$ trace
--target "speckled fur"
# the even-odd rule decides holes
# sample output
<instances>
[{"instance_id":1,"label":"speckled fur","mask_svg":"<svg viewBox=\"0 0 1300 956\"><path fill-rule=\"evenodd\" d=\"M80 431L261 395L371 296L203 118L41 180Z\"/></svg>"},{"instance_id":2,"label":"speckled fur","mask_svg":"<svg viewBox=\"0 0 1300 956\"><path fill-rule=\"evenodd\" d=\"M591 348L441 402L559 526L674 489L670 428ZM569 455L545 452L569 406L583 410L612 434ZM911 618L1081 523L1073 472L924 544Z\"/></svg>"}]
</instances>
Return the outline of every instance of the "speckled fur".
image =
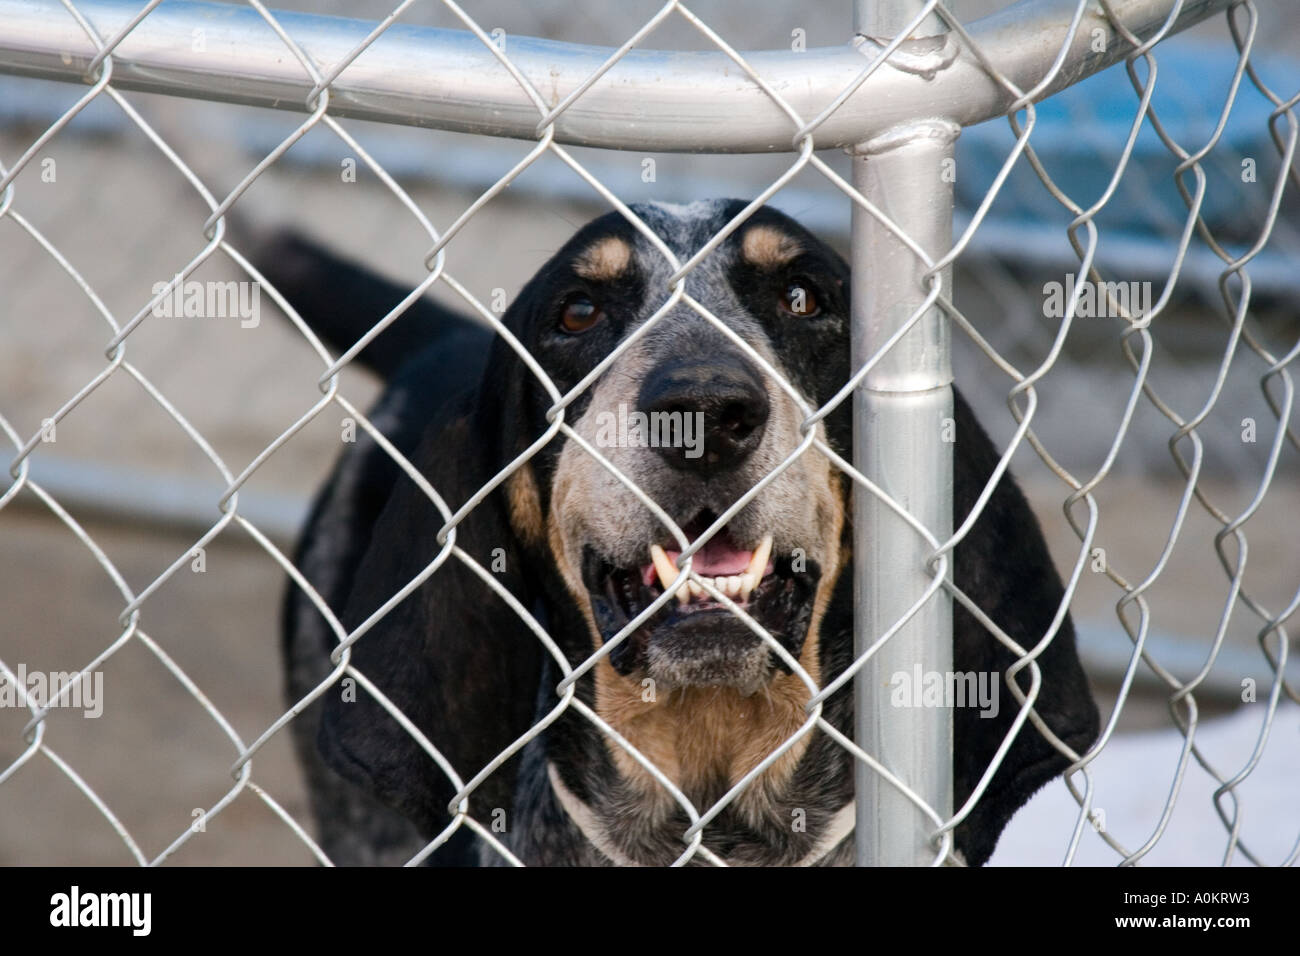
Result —
<instances>
[{"instance_id":1,"label":"speckled fur","mask_svg":"<svg viewBox=\"0 0 1300 956\"><path fill-rule=\"evenodd\" d=\"M555 708L560 667L513 611L460 561L452 559L355 643L351 658L468 779ZM547 430L551 399L503 341L424 300L358 356L389 382L379 421L395 444L455 508ZM505 562L494 578L547 629L570 666L581 664L601 642L578 568L586 544L627 565L640 563L659 522L627 490L572 442L557 436L457 526L457 545L486 567ZM470 811L480 822L505 821L498 838L529 865L607 865L611 860L588 841L557 801L547 766L589 811L618 855L640 864L668 864L680 855L689 818L659 783L571 706L469 796ZM788 380L810 408L824 404L848 377L848 269L837 255L790 219L764 208L688 275L686 289ZM411 854L446 827L454 787L417 743L368 694L346 703L335 687L291 725L308 776L321 843L338 863L388 862ZM738 686L670 686L652 701L642 700L640 682L604 661L575 685L576 697L631 739L701 809L713 803L805 721L806 687L760 655L737 651ZM504 319L564 394L665 302L670 266L638 231L613 213L585 227L529 282ZM314 510L296 559L347 629L354 628L433 559L443 516L368 440L348 450ZM771 531L778 554L802 547L820 570L810 626L793 651L818 685L841 673L852 657L852 604L848 483L813 449L738 514L727 530L743 548ZM709 824L704 845L734 865L787 865L806 860L834 814L852 798L852 762L830 737L814 728ZM1063 593L1033 514L1008 475L956 552L954 578L1017 642L1032 646L1051 621ZM326 340L343 349L406 293L299 239L267 242L254 261ZM668 468L647 449L601 449L680 523L704 506L720 513L799 443L799 403L765 376L770 415L762 443L735 472L701 477ZM683 303L676 306L566 410L566 423L590 440L596 413L635 403L640 383L666 355L735 356L736 346ZM956 831L957 849L974 865L986 860L1009 816L1067 762L1026 723L975 810ZM1096 737L1098 721L1067 619L1037 661L1044 676L1036 711L1066 744L1081 751ZM300 591L291 587L284 617L289 700L298 701L323 678L336 637ZM633 209L681 260L695 252L744 206L737 200L639 205ZM992 720L955 712L954 799L968 797L1016 717L1009 706ZM997 462L997 451L956 393L955 520L965 519ZM555 334L556 302L577 282L599 279L606 322L578 341ZM1005 670L1015 659L959 607L954 613L954 657L959 671ZM817 273L825 302L819 319L784 319L772 311L787 271ZM494 864L500 858L464 826L427 862L452 865ZM847 402L818 426L818 438L851 459ZM847 734L852 724L852 694L842 691L826 701L821 717ZM852 838L812 863L849 864ZM745 258L745 234L762 228Z\"/></svg>"}]
</instances>

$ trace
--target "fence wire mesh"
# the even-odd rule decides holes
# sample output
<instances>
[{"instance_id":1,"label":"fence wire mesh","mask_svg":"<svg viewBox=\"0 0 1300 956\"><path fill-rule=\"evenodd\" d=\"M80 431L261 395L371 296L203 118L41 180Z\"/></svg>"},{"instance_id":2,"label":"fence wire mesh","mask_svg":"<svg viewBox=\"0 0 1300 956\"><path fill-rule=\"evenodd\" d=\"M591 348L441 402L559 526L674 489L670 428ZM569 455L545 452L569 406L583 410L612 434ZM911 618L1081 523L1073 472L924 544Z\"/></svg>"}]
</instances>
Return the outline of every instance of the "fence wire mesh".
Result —
<instances>
[{"instance_id":1,"label":"fence wire mesh","mask_svg":"<svg viewBox=\"0 0 1300 956\"><path fill-rule=\"evenodd\" d=\"M676 863L727 864L703 843L707 829L764 771L811 734L824 733L922 809L933 828L932 863L954 863L952 833L980 801L1006 747L963 806L933 808L889 768L823 718L823 706L941 589L1019 656L1013 672L1034 672L1055 627L1034 646L1020 646L950 580L949 557L978 517L979 508L949 536L937 537L829 445L817 425L850 397L895 341L884 342L829 403L816 408L761 355L686 291L686 277L759 209L800 176L817 177L897 236L923 264L927 288L899 335L937 308L997 373L1014 424L980 508L1012 457L1029 449L1055 477L1075 543L1072 564L1062 568L1067 609L1087 574L1106 578L1130 647L1098 741L1081 754L1055 739L1017 683L1007 681L1020 711L1012 733L1043 733L1071 763L1064 779L1076 811L1062 824L1062 863L1073 863L1082 841L1098 835L1116 863L1137 864L1159 844L1193 774L1208 778L1222 831L1220 861L1291 865L1300 857L1300 817L1270 840L1242 836L1247 817L1239 792L1269 748L1292 748L1275 727L1275 717L1300 690L1287 676L1290 637L1286 624L1300 603L1300 585L1284 601L1266 600L1250 587L1246 526L1259 511L1289 450L1300 449L1292 418L1294 387L1289 368L1300 342L1282 343L1253 313L1251 267L1280 229L1288 184L1300 184L1295 158L1299 96L1270 89L1252 59L1260 31L1256 3L1239 0L1221 14L1222 35L1232 42L1236 62L1225 95L1201 105L1214 120L1210 135L1184 141L1155 105L1163 41L1179 27L1184 3L1168 3L1155 29L1140 36L1128 29L1120 0L1073 4L1062 44L1031 87L1016 83L942 2L918 3L911 22L813 115L804 115L748 58L686 4L672 0L655 9L587 79L558 100L513 62L510 42L451 0L441 5L511 76L536 113L535 143L459 214L436 222L331 109L331 90L364 51L406 16L414 0L401 3L346 55L324 66L260 1L248 2L311 84L305 119L226 189L205 181L186 158L195 144L169 142L114 82L114 52L162 3L146 2L117 31L102 31L74 0L64 0L59 15L74 20L97 51L85 70L85 92L0 169L0 211L5 248L49 257L99 317L103 360L33 424L0 415L0 426L13 449L0 511L18 502L40 508L66 528L114 590L103 646L51 695L36 695L0 643L0 671L26 712L17 747L0 771L0 789L44 760L84 796L139 864L164 863L251 794L323 863L331 862L304 823L254 777L255 758L311 703L350 677L410 732L456 790L450 824L409 859L418 864L463 828L511 865L521 863L496 827L469 810L469 799L486 779L567 711L588 720L669 792L690 820ZM457 235L544 156L569 167L601 205L615 211L662 254L673 272L646 330L683 305L727 338L802 409L801 443L763 480L716 519L716 531L802 456L823 456L853 485L878 498L928 542L930 586L864 656L824 686L713 580L689 571L679 585L699 587L740 617L804 683L810 696L804 723L710 806L696 806L668 775L577 696L575 687L632 629L675 595L670 591L576 667L527 608L457 542L457 529L471 512L548 444L567 440L598 461L675 533L685 559L699 551L661 507L576 430L566 413L634 342L626 339L573 388L561 390L490 306L453 272ZM788 119L790 162L736 217L684 262L557 134L557 123L620 62L668 22L687 25L704 45L722 53ZM901 56L902 37L933 16L1004 94L1008 146L988 186L942 256L932 257L818 152L822 126ZM551 399L547 429L466 501L447 500L343 391L342 374L364 348L430 290L450 292L512 349ZM335 356L231 239L227 224L259 180L312 130L326 130L380 182L425 236L424 278L345 353ZM351 661L352 646L423 582L453 561L465 565L520 617L562 675L551 710L484 767L455 766ZM359 627L349 631L261 521L241 510L241 497L258 472L313 421L339 413L355 421L425 494L445 520L435 558ZM160 306L205 263L224 256L283 311L318 362L319 397L244 464L229 461L130 354ZM333 670L309 695L254 732L239 731L175 654L174 636L149 630L150 608L214 541L242 532L312 601L338 638ZM138 146L157 151L203 202L208 215L192 224L200 248L132 311L113 310L47 227L23 213L24 189L35 189L43 155L89 105L107 101L130 123ZM36 476L40 458L65 418L126 378L182 432L221 483L212 522L144 584L133 584L85 521ZM230 779L219 799L175 821L174 836L162 846L143 846L109 796L65 756L51 718L121 654L143 650L153 657L228 741ZM1067 292L1047 349L1027 365L959 309L940 274L967 255L1011 175L1028 168L1064 215L1079 284ZM1068 169L1053 174L1035 146L1039 102L1075 67L1067 53L1097 20L1106 43L1119 43L1131 92L1120 143L1093 199L1079 195ZM1099 465L1081 470L1060 463L1063 436L1042 435L1034 426L1041 394L1077 328L1087 280L1104 296L1129 373L1113 436ZM1149 306L1136 308L1101 258L1102 220L1126 177L1142 173L1135 155L1142 133L1154 133L1174 164L1173 183L1184 206ZM1139 412L1162 415L1180 492L1153 561L1130 565L1099 555L1100 495ZM1164 791L1154 825L1121 840L1114 818L1102 825L1092 765L1112 743L1135 685L1154 676L1182 742L1171 774L1148 785ZM1148 594L1160 579L1195 513L1214 523L1213 547L1226 585L1220 609L1193 669L1165 666L1149 642L1153 628ZM1218 309L1228 331L1197 406L1169 399L1153 380L1156 320L1172 325L1188 255L1207 251L1217 259ZM1249 620L1269 676L1253 710L1254 745L1225 763L1198 744L1199 702L1233 628ZM1249 426L1265 449L1244 505L1219 501L1207 481L1201 426L1214 414L1231 369L1250 366L1272 418ZM1274 156L1251 157L1250 169L1268 198L1260 216L1228 237L1203 215L1211 177L1207 172L1235 107L1248 95L1266 99ZM6 323L54 320L12 312ZM946 87L940 70L933 94L940 109ZM130 778L133 762L124 755L119 770ZM93 209L80 220L93 229Z\"/></svg>"}]
</instances>

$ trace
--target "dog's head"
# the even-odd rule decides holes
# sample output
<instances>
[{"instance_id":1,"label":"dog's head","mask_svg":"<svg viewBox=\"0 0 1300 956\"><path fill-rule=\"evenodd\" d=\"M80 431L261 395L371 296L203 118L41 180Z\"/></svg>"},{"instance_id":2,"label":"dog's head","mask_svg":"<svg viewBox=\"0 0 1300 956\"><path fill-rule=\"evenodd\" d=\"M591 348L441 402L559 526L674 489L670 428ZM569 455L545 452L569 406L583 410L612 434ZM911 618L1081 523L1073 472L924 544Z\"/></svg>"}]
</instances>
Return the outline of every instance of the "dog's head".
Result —
<instances>
[{"instance_id":1,"label":"dog's head","mask_svg":"<svg viewBox=\"0 0 1300 956\"><path fill-rule=\"evenodd\" d=\"M545 548L572 598L585 610L597 645L614 639L669 589L676 591L618 643L608 657L623 677L650 678L662 689L718 685L751 694L787 667L749 626L694 579L677 582L683 549L694 547L689 569L743 609L791 654L817 668L809 641L843 562L844 503L840 482L827 457L816 450L797 455L813 436L839 444L820 423L808 434L801 425L847 378L848 269L838 255L791 219L765 208L716 246L684 279L684 294L673 302L670 262L656 244L615 213L583 228L531 281L512 320L520 338L564 395L613 354L613 358L565 410L564 421L582 440L556 440L510 485L511 509L517 529ZM681 262L690 258L744 207L739 201L712 201L677 207L646 205L632 208ZM526 388L531 437L544 434L550 401L544 389ZM748 500L724 523L719 520L748 494Z\"/></svg>"}]
</instances>

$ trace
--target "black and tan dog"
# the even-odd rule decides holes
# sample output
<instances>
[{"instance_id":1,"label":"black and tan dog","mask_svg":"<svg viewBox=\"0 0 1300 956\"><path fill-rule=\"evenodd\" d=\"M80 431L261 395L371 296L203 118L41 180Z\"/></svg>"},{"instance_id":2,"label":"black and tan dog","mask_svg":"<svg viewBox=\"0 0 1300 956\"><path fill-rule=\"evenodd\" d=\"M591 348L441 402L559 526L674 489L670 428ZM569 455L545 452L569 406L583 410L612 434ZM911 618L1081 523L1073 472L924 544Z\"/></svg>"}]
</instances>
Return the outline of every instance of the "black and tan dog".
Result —
<instances>
[{"instance_id":1,"label":"black and tan dog","mask_svg":"<svg viewBox=\"0 0 1300 956\"><path fill-rule=\"evenodd\" d=\"M691 540L788 456L801 440L799 407L736 345L683 301L638 338L567 409L565 421L666 512ZM802 680L733 613L697 585L684 587L578 682L578 696L701 807L706 809L802 725L809 694ZM560 433L464 518L455 540L538 620L574 667L590 657L673 582L680 543L630 489L577 443ZM555 707L559 668L517 613L454 556L355 642L351 659L468 780ZM455 509L546 432L552 399L505 341L423 299L358 357L388 382L372 420ZM823 686L852 660L850 484L813 448L776 477L694 555L694 570L747 611ZM586 718L570 707L472 794L468 809L526 864L666 864L679 857L689 820L667 790ZM781 213L764 208L719 246L686 280L686 290L783 376L813 409L825 403L849 377L848 267L831 249ZM453 788L436 762L366 690L334 686L293 725L324 849L338 862L402 862L447 825ZM626 219L611 213L582 228L528 283L503 320L564 394L643 325L668 295L666 259ZM316 501L296 562L350 631L360 625L435 558L443 518L416 484L363 432ZM827 734L814 731L770 766L706 828L705 846L733 865L851 863L852 760ZM1022 647L1035 646L1050 625L1063 594L1036 521L1012 479L1005 477L955 555L955 581ZM405 292L301 240L284 236L263 245L256 261L325 340L343 349L401 299ZM972 865L986 861L1009 817L1068 761L1026 722L975 809L956 831L957 850ZM1098 721L1067 620L1038 660L1044 676L1036 713L1065 744L1081 753L1096 737ZM289 699L297 702L329 675L335 636L300 590L292 587L284 611ZM1005 703L993 717L970 705L955 710L954 798L959 807L979 781L1016 716L1015 698L1002 686ZM633 209L683 261L743 208L734 200L677 207L650 203ZM956 399L955 520L965 519L996 465L998 454L960 396ZM955 611L955 669L1001 677L1016 659L960 606ZM682 430L668 446L612 439L611 424L634 412L666 416ZM446 864L495 863L500 857L464 826L429 861ZM831 447L851 459L849 404L817 426ZM831 697L824 716L850 733L852 694Z\"/></svg>"}]
</instances>

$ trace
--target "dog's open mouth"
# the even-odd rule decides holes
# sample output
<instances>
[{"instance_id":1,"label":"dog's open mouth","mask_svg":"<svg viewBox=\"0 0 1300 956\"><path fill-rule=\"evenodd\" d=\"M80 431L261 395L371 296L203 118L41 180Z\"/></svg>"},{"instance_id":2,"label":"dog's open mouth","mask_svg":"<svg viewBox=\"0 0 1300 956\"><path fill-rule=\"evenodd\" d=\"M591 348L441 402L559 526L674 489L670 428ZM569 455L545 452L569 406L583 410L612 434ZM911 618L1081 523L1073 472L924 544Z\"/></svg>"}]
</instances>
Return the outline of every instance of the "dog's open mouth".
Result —
<instances>
[{"instance_id":1,"label":"dog's open mouth","mask_svg":"<svg viewBox=\"0 0 1300 956\"><path fill-rule=\"evenodd\" d=\"M770 560L772 536L766 534L755 550L747 551L736 547L725 530L708 541L695 555L692 563L694 572L727 598L742 606L747 605L753 592L776 570ZM680 573L676 563L680 553L652 543L650 550L651 562L641 568L642 584L653 591L658 586L659 593L669 589ZM723 606L706 588L691 579L677 590L676 597L680 604L700 607Z\"/></svg>"},{"instance_id":2,"label":"dog's open mouth","mask_svg":"<svg viewBox=\"0 0 1300 956\"><path fill-rule=\"evenodd\" d=\"M789 670L744 621L693 579L684 580L670 599L612 651L609 660L622 673L645 672L672 685L727 685L753 689L775 666ZM807 632L820 569L800 551L776 553L771 533L747 546L724 527L694 553L691 570L745 612L796 657ZM647 542L644 563L621 567L604 560L593 546L584 547L583 575L602 640L609 641L671 587L680 574L675 542ZM682 527L693 543L717 518L706 510Z\"/></svg>"}]
</instances>

